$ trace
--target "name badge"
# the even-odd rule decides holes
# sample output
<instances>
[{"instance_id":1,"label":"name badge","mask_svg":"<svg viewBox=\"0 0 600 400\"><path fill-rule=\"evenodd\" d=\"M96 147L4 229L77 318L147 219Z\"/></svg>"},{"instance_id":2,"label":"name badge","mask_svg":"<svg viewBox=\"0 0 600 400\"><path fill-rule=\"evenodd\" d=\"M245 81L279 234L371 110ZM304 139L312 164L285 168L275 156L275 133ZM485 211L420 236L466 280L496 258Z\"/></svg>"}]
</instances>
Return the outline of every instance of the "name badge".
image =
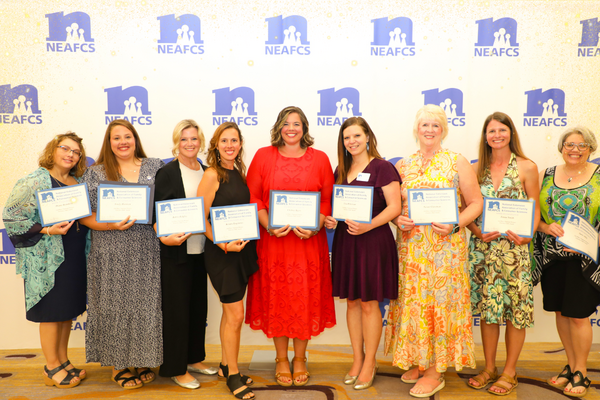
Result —
<instances>
[{"instance_id":1,"label":"name badge","mask_svg":"<svg viewBox=\"0 0 600 400\"><path fill-rule=\"evenodd\" d=\"M357 177L357 181L366 182L368 182L370 177L370 173L359 173Z\"/></svg>"}]
</instances>

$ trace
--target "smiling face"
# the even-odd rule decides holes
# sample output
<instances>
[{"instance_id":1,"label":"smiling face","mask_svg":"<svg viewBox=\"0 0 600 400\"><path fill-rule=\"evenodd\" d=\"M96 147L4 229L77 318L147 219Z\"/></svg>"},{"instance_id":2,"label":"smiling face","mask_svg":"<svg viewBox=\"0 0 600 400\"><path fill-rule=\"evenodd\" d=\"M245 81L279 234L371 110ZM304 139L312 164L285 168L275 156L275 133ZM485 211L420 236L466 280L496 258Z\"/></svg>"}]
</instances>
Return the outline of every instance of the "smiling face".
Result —
<instances>
[{"instance_id":1,"label":"smiling face","mask_svg":"<svg viewBox=\"0 0 600 400\"><path fill-rule=\"evenodd\" d=\"M509 145L511 136L510 128L506 125L498 121L492 119L489 123L486 128L486 140L489 146L493 149L500 149L504 147Z\"/></svg>"},{"instance_id":2,"label":"smiling face","mask_svg":"<svg viewBox=\"0 0 600 400\"><path fill-rule=\"evenodd\" d=\"M303 127L302 122L300 116L296 113L292 113L288 115L288 116L282 128L281 132L282 138L285 144L289 146L298 145L302 139L303 131Z\"/></svg>"},{"instance_id":3,"label":"smiling face","mask_svg":"<svg viewBox=\"0 0 600 400\"><path fill-rule=\"evenodd\" d=\"M229 128L224 130L219 139L218 145L218 149L220 156L222 164L229 165L233 165L236 158L240 151L242 145L237 130L233 128Z\"/></svg>"},{"instance_id":4,"label":"smiling face","mask_svg":"<svg viewBox=\"0 0 600 400\"><path fill-rule=\"evenodd\" d=\"M438 147L441 145L443 129L441 125L437 120L431 119L424 119L419 122L417 136L419 140L420 145L425 147L434 148Z\"/></svg>"},{"instance_id":5,"label":"smiling face","mask_svg":"<svg viewBox=\"0 0 600 400\"><path fill-rule=\"evenodd\" d=\"M368 136L364 132L361 126L357 125L352 125L343 130L343 140L344 146L348 152L353 156L359 155L367 151Z\"/></svg>"},{"instance_id":6,"label":"smiling face","mask_svg":"<svg viewBox=\"0 0 600 400\"><path fill-rule=\"evenodd\" d=\"M200 140L199 136L198 131L195 127L189 127L182 131L180 140L179 145L179 157L183 157L188 159L195 160L197 157L200 147Z\"/></svg>"},{"instance_id":7,"label":"smiling face","mask_svg":"<svg viewBox=\"0 0 600 400\"><path fill-rule=\"evenodd\" d=\"M119 125L115 125L112 129L110 135L111 150L116 157L121 160L129 160L134 157L136 145L135 138L133 134L130 130L123 126Z\"/></svg>"},{"instance_id":8,"label":"smiling face","mask_svg":"<svg viewBox=\"0 0 600 400\"><path fill-rule=\"evenodd\" d=\"M79 156L81 150L79 144L75 141L69 138L65 138L67 139L62 140L54 151L53 157L54 163L54 167L61 171L62 173L66 173L76 166L80 159L80 154Z\"/></svg>"},{"instance_id":9,"label":"smiling face","mask_svg":"<svg viewBox=\"0 0 600 400\"><path fill-rule=\"evenodd\" d=\"M563 158L566 164L573 165L581 164L586 163L590 155L590 147L582 151L576 146L582 143L586 143L583 136L578 133L573 133L565 138L564 143L573 143L575 144L572 149L568 150L563 143L562 154Z\"/></svg>"}]
</instances>

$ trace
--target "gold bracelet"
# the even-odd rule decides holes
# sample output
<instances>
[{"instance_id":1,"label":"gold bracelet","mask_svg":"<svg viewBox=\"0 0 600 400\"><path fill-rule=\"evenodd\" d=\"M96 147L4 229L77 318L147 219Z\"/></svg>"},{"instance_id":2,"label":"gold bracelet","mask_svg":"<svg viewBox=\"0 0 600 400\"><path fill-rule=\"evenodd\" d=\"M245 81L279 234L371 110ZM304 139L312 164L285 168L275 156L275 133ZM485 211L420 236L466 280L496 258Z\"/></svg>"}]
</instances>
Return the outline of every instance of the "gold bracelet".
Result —
<instances>
[{"instance_id":1,"label":"gold bracelet","mask_svg":"<svg viewBox=\"0 0 600 400\"><path fill-rule=\"evenodd\" d=\"M48 236L52 236L50 232L51 226L47 228L47 232L46 232Z\"/></svg>"}]
</instances>

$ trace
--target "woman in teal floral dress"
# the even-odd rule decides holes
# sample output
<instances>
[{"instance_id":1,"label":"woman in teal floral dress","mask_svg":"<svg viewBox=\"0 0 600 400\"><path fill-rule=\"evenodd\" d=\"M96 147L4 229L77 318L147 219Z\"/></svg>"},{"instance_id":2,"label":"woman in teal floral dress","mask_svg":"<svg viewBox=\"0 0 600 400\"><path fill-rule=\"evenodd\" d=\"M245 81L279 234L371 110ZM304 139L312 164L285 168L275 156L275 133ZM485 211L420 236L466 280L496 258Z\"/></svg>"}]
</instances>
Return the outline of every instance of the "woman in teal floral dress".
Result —
<instances>
[{"instance_id":1,"label":"woman in teal floral dress","mask_svg":"<svg viewBox=\"0 0 600 400\"><path fill-rule=\"evenodd\" d=\"M528 246L531 239L521 237L510 231L481 234L482 216L468 226L472 233L469 245L469 256L471 279L471 301L473 314L479 313L481 317L481 331L486 366L479 374L469 380L468 385L476 389L483 389L491 382L496 381L488 391L493 394L505 395L511 392L518 384L516 377L516 364L525 339L525 328L533 326L533 290L530 257ZM517 132L510 116L500 112L496 112L487 117L483 127L479 153L479 161L473 165L477 173L482 195L488 198L537 199L539 194L537 166L523 154ZM495 364L497 347L499 336L499 326L506 322L506 336L507 360L502 374L499 378ZM539 220L539 205L536 201L534 225L534 232Z\"/></svg>"}]
</instances>

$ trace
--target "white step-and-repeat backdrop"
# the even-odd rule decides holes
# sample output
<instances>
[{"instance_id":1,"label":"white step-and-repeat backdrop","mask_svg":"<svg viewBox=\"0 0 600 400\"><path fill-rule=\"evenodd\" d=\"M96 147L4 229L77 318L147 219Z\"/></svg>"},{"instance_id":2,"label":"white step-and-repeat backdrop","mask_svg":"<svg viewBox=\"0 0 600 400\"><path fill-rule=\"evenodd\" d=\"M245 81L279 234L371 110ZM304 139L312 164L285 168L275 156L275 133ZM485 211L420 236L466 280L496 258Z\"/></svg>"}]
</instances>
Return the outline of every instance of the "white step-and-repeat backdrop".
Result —
<instances>
[{"instance_id":1,"label":"white step-and-repeat backdrop","mask_svg":"<svg viewBox=\"0 0 600 400\"><path fill-rule=\"evenodd\" d=\"M269 144L269 131L279 111L287 105L299 105L307 114L316 148L326 151L335 167L336 143L340 123L349 116L363 116L373 126L383 157L392 160L409 155L417 149L411 132L415 113L425 103L441 104L447 112L451 131L443 145L475 160L483 121L492 111L505 111L516 122L526 154L542 168L562 162L555 146L559 135L566 127L582 123L598 133L600 129L600 1L373 1L261 1L51 0L3 0L0 4L0 155L0 202L3 206L16 180L36 168L37 155L53 135L71 130L83 137L88 155L96 159L107 124L114 118L126 118L136 126L149 157L170 158L172 127L183 118L196 119L209 139L217 125L225 121L238 121L244 135L248 165L257 149ZM15 275L14 250L0 224L0 349L39 347L38 326L25 320L22 278ZM542 312L540 288L536 289L536 327L528 331L528 341L558 341L552 315ZM349 343L345 321L345 303L337 300L338 326L323 333L314 343ZM207 343L218 343L218 322L221 313L217 296L210 294ZM84 346L85 314L74 320L72 346ZM263 334L244 327L242 344L268 344ZM600 334L600 317L593 316L594 331Z\"/></svg>"}]
</instances>

